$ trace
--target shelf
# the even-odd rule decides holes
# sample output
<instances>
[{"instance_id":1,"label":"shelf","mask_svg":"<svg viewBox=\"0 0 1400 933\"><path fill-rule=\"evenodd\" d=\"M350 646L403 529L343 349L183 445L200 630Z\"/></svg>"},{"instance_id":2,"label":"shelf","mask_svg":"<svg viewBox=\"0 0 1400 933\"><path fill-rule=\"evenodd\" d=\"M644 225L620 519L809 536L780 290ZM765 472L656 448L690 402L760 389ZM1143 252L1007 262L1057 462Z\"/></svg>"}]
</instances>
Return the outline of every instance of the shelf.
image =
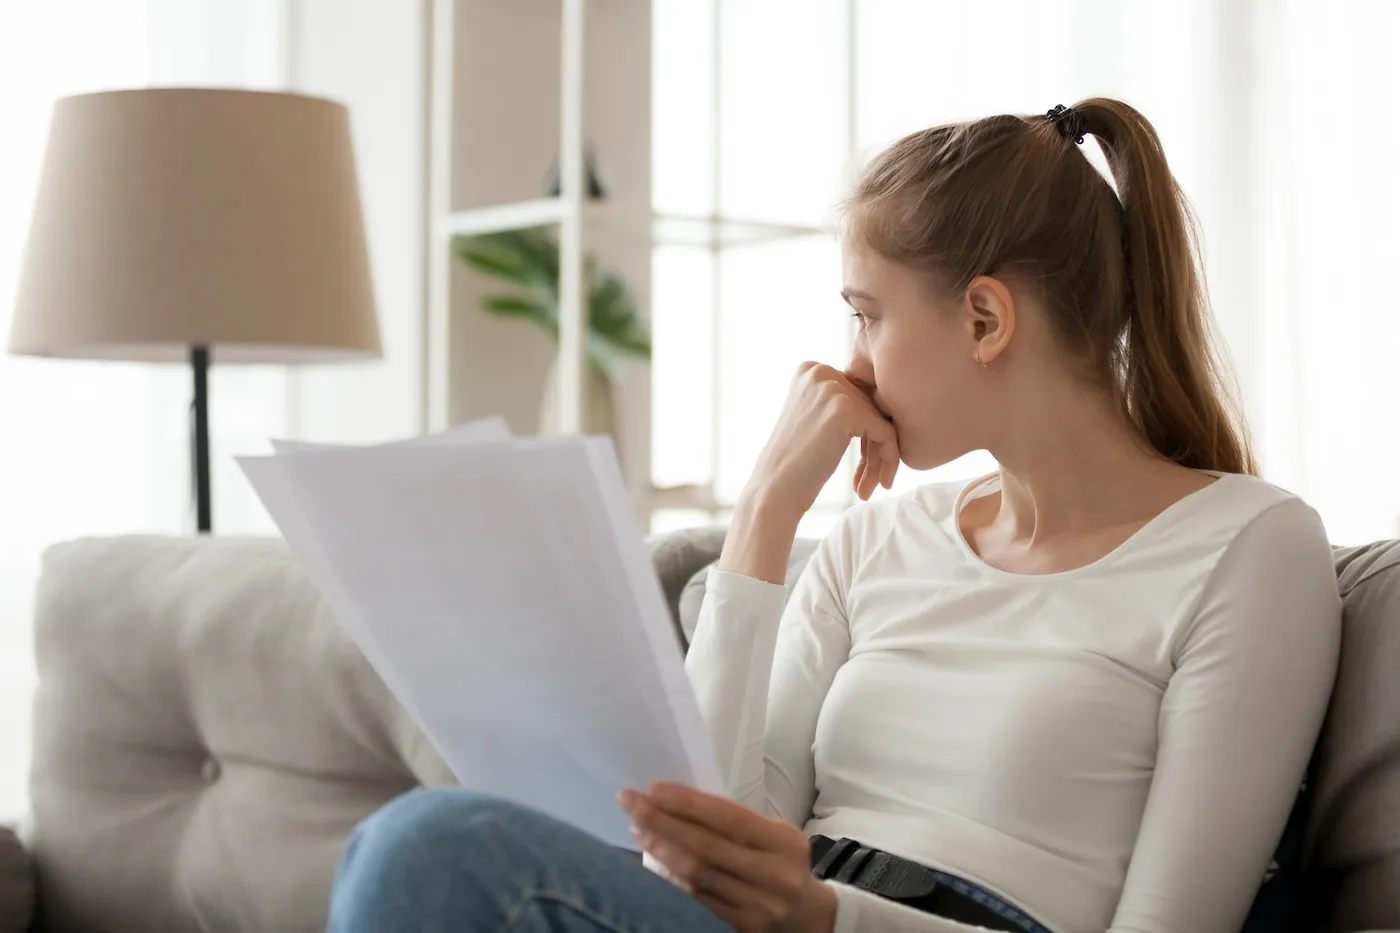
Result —
<instances>
[{"instance_id":1,"label":"shelf","mask_svg":"<svg viewBox=\"0 0 1400 933\"><path fill-rule=\"evenodd\" d=\"M705 247L718 248L747 245L810 236L830 235L833 231L818 226L719 216L656 214L652 221L652 238L655 245Z\"/></svg>"},{"instance_id":2,"label":"shelf","mask_svg":"<svg viewBox=\"0 0 1400 933\"><path fill-rule=\"evenodd\" d=\"M460 235L480 235L555 225L561 222L567 209L564 201L560 197L537 199L450 213L438 225L439 236L448 238Z\"/></svg>"},{"instance_id":3,"label":"shelf","mask_svg":"<svg viewBox=\"0 0 1400 933\"><path fill-rule=\"evenodd\" d=\"M810 236L831 235L831 229L812 225L710 215L656 214L652 217L649 234L653 245L719 248L739 246ZM462 235L478 235L558 225L565 215L568 206L562 199L549 197L455 212L446 216L437 226L439 236L446 238ZM616 216L607 203L593 203L584 206L584 222L601 231L626 233L629 224Z\"/></svg>"}]
</instances>

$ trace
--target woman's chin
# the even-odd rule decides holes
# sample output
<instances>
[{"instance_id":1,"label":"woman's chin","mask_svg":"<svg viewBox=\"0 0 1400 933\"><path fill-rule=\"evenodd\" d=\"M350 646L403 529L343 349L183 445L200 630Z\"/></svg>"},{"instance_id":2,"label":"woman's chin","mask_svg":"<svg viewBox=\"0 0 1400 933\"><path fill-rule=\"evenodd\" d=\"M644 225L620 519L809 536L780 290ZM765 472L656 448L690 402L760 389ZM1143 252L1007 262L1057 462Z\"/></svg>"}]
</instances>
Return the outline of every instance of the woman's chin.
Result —
<instances>
[{"instance_id":1,"label":"woman's chin","mask_svg":"<svg viewBox=\"0 0 1400 933\"><path fill-rule=\"evenodd\" d=\"M938 468L954 461L971 451L933 446L929 448L914 443L908 450L901 444L901 462L905 468L921 472Z\"/></svg>"}]
</instances>

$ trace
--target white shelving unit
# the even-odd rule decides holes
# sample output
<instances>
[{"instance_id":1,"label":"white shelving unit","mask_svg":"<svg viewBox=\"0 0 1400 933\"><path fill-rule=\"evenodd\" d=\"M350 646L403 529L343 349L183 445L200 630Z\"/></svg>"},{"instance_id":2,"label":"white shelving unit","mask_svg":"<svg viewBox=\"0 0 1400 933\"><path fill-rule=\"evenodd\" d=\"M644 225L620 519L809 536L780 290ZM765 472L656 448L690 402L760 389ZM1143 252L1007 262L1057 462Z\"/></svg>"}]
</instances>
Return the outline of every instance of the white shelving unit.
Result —
<instances>
[{"instance_id":1,"label":"white shelving unit","mask_svg":"<svg viewBox=\"0 0 1400 933\"><path fill-rule=\"evenodd\" d=\"M543 382L542 360L556 355L531 334L495 332L472 301L473 275L456 265L451 249L455 237L548 227L557 231L560 269L559 336L557 355L557 430L569 434L581 429L586 405L584 259L591 246L583 227L609 215L625 225L632 205L590 205L586 216L583 185L586 105L585 93L590 77L590 41L626 45L626 30L649 38L648 4L604 4L602 30L591 29L587 0L433 0L430 27L428 213L430 219L424 405L430 431L502 409L517 430L532 431L533 400ZM542 172L554 158L559 162L559 196L494 200L497 193L525 192L522 179ZM645 475L646 436L621 453L627 470ZM640 58L634 55L624 81L646 79L649 47ZM646 161L645 124L641 136L618 143L633 150L630 162ZM631 246L634 266L644 266L651 246L643 240ZM648 285L644 273L624 276L643 297ZM541 125L540 114L552 110L552 127ZM646 175L630 194L645 193ZM623 98L620 109L636 104Z\"/></svg>"},{"instance_id":2,"label":"white shelving unit","mask_svg":"<svg viewBox=\"0 0 1400 933\"><path fill-rule=\"evenodd\" d=\"M517 322L492 321L477 308L484 284L453 260L454 237L548 227L557 231L560 254L560 329L556 411L560 433L578 431L588 408L585 348L584 260L592 252L620 271L643 308L649 307L651 251L656 243L698 246L713 250L818 233L813 226L709 214L659 216L651 209L651 1L645 0L432 0L429 49L428 284L424 403L430 431L504 409L518 430L532 431L540 387L555 348ZM649 367L634 363L617 386L623 437L618 451L642 520L656 508L684 508L716 513L722 509L708 484L656 489L650 483L651 400ZM596 150L612 184L606 201L592 202L584 197L585 148ZM555 158L559 166L559 196L539 197L540 177Z\"/></svg>"},{"instance_id":3,"label":"white shelving unit","mask_svg":"<svg viewBox=\"0 0 1400 933\"><path fill-rule=\"evenodd\" d=\"M453 185L457 52L457 0L433 0L430 97L429 216L433 218L429 256L429 298L426 359L426 406L429 430L446 428L453 420L453 311L451 299L452 238L548 226L559 227L560 271L559 417L561 432L577 432L585 403L582 283L583 257L582 216L584 35L586 0L560 0L560 90L559 125L560 195L460 210L454 209Z\"/></svg>"}]
</instances>

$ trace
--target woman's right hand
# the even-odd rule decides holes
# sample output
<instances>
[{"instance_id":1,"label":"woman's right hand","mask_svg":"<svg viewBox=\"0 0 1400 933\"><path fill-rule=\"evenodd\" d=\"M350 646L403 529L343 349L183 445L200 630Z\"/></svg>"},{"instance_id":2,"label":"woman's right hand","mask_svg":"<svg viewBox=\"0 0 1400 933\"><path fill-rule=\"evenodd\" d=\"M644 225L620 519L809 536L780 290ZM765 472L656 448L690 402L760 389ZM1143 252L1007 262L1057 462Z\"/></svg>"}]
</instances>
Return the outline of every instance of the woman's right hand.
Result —
<instances>
[{"instance_id":1,"label":"woman's right hand","mask_svg":"<svg viewBox=\"0 0 1400 933\"><path fill-rule=\"evenodd\" d=\"M814 504L821 490L839 465L853 438L860 438L862 456L854 478L855 492L866 500L878 485L890 486L900 461L896 430L872 402L872 388L827 365L809 362L800 365L780 416L740 498L718 566L724 570L779 584L783 583L798 522Z\"/></svg>"},{"instance_id":2,"label":"woman's right hand","mask_svg":"<svg viewBox=\"0 0 1400 933\"><path fill-rule=\"evenodd\" d=\"M805 362L798 369L784 407L746 487L745 498L795 521L811 509L825 484L838 467L853 438L861 441L861 458L854 479L855 492L864 501L880 486L890 487L900 461L896 431L872 400L870 387L857 382L847 374L821 363Z\"/></svg>"},{"instance_id":3,"label":"woman's right hand","mask_svg":"<svg viewBox=\"0 0 1400 933\"><path fill-rule=\"evenodd\" d=\"M899 466L899 436L871 399L872 389L841 371L819 363L804 363L798 370L780 416L741 495L720 556L720 569L775 583L783 583L798 521L810 510L856 437L861 439L861 461L855 470L855 495L867 500L879 485L888 489Z\"/></svg>"}]
</instances>

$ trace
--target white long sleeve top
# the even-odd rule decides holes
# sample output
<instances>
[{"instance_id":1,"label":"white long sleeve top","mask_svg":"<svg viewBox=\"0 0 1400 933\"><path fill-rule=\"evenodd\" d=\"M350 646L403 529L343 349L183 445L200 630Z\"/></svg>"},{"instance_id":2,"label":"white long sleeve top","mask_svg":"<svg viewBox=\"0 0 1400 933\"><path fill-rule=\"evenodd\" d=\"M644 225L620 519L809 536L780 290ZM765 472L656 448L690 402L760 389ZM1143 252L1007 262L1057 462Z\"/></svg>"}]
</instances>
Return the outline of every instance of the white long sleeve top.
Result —
<instances>
[{"instance_id":1,"label":"white long sleeve top","mask_svg":"<svg viewBox=\"0 0 1400 933\"><path fill-rule=\"evenodd\" d=\"M958 529L957 513L966 500L998 490L996 475L963 486L935 485L852 509L819 547L784 610L784 587L713 570L686 667L735 799L818 834L851 838L967 879L1009 900L1056 933L1237 933L1264 875L1318 733L1333 681L1340 636L1340 607L1328 541L1317 515L1298 498L1250 476L1226 475L1167 509L1110 554L1086 567L1052 575L1020 575L995 569L976 556ZM837 933L965 933L973 927L918 912L846 885L832 883L838 896Z\"/></svg>"}]
</instances>

